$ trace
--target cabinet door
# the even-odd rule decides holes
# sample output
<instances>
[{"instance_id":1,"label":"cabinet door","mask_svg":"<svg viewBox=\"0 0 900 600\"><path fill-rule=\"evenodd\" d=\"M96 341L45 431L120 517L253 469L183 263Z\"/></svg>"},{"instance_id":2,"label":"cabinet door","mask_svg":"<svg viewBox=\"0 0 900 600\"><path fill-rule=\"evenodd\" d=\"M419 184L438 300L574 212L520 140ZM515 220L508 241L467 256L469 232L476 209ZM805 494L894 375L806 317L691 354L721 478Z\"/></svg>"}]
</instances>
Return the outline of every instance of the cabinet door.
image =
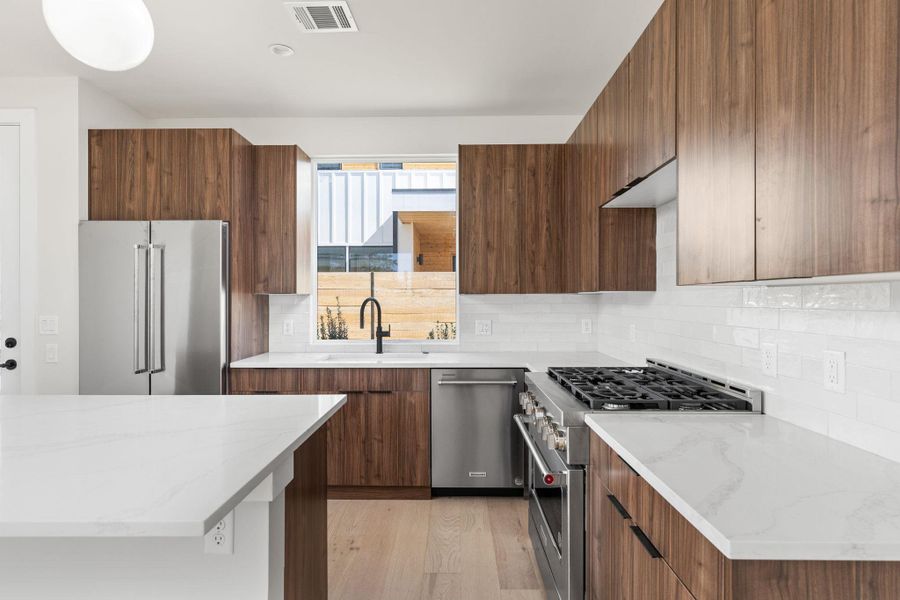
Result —
<instances>
[{"instance_id":1,"label":"cabinet door","mask_svg":"<svg viewBox=\"0 0 900 600\"><path fill-rule=\"evenodd\" d=\"M396 435L400 436L398 447L399 452L398 461L399 467L396 485L407 487L431 487L430 466L430 397L428 392L400 392L396 394L399 404L400 419L396 429Z\"/></svg>"},{"instance_id":2,"label":"cabinet door","mask_svg":"<svg viewBox=\"0 0 900 600\"><path fill-rule=\"evenodd\" d=\"M632 142L631 127L632 121L631 117L632 109L629 91L629 73L631 57L627 56L610 80L605 91L609 94L609 125L610 144L607 156L610 197L603 200L605 202L634 179L635 175L632 169L632 162L630 158L630 149Z\"/></svg>"},{"instance_id":3,"label":"cabinet door","mask_svg":"<svg viewBox=\"0 0 900 600\"><path fill-rule=\"evenodd\" d=\"M460 292L472 294L505 293L556 293L566 291L564 239L566 228L565 180L564 171L565 147L561 144L551 145L510 145L460 146L459 158Z\"/></svg>"},{"instance_id":4,"label":"cabinet door","mask_svg":"<svg viewBox=\"0 0 900 600\"><path fill-rule=\"evenodd\" d=\"M519 267L521 244L519 221L523 200L517 185L519 167L517 163L518 155L514 146L499 145L459 146L459 161L458 209L459 215L459 278L460 294L516 293L520 292Z\"/></svg>"},{"instance_id":5,"label":"cabinet door","mask_svg":"<svg viewBox=\"0 0 900 600\"><path fill-rule=\"evenodd\" d=\"M645 177L675 157L675 0L666 0L645 30L630 53L628 93L630 101L627 107L627 117L630 122L629 171L630 178Z\"/></svg>"},{"instance_id":6,"label":"cabinet door","mask_svg":"<svg viewBox=\"0 0 900 600\"><path fill-rule=\"evenodd\" d=\"M900 109L898 87L900 52L898 24L900 5L894 0L867 0L863 2L818 2L814 0L761 1L757 17L758 46L757 255L758 278L762 279L895 271L900 270L900 179L896 178L900 163Z\"/></svg>"},{"instance_id":7,"label":"cabinet door","mask_svg":"<svg viewBox=\"0 0 900 600\"><path fill-rule=\"evenodd\" d=\"M753 280L755 276L755 87L754 56L755 0L678 0L677 78L678 232L678 284L693 284Z\"/></svg>"},{"instance_id":8,"label":"cabinet door","mask_svg":"<svg viewBox=\"0 0 900 600\"><path fill-rule=\"evenodd\" d=\"M665 562L651 541L639 527L632 525L629 529L628 545L630 552L632 570L631 577L631 598L645 600L695 600Z\"/></svg>"},{"instance_id":9,"label":"cabinet door","mask_svg":"<svg viewBox=\"0 0 900 600\"><path fill-rule=\"evenodd\" d=\"M644 596L633 596L632 575L633 551L629 528L630 520L621 514L613 501L614 497L609 493L595 499L599 506L599 530L591 534L599 536L599 555L597 559L599 566L596 578L592 583L593 599L600 600L653 600ZM592 509L597 510L593 504Z\"/></svg>"},{"instance_id":10,"label":"cabinet door","mask_svg":"<svg viewBox=\"0 0 900 600\"><path fill-rule=\"evenodd\" d=\"M523 202L520 215L521 238L519 242L520 293L561 293L566 291L565 286L564 248L566 219L569 212L563 187L564 180L565 146L560 145L531 145L521 146L518 152L519 156L520 179L517 183ZM572 207L572 217L577 219L577 207Z\"/></svg>"},{"instance_id":11,"label":"cabinet door","mask_svg":"<svg viewBox=\"0 0 900 600\"><path fill-rule=\"evenodd\" d=\"M365 433L369 425L366 393L347 393L347 403L327 422L328 458L328 484L332 486L346 486L367 485L370 477L368 461L369 445Z\"/></svg>"},{"instance_id":12,"label":"cabinet door","mask_svg":"<svg viewBox=\"0 0 900 600\"><path fill-rule=\"evenodd\" d=\"M309 249L311 242L311 166L309 157L297 146L257 146L253 148L255 177L254 192L258 218L254 220L257 243L255 254L255 288L257 294L287 294L308 293L312 275L309 268Z\"/></svg>"}]
</instances>

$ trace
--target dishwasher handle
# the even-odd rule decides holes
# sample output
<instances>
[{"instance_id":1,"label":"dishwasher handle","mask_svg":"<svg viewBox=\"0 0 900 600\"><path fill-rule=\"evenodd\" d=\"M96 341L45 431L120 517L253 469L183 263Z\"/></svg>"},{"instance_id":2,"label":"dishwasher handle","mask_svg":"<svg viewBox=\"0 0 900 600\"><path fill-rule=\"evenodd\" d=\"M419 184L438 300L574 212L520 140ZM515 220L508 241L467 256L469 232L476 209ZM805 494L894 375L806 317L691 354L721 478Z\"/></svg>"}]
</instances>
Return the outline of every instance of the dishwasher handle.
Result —
<instances>
[{"instance_id":1,"label":"dishwasher handle","mask_svg":"<svg viewBox=\"0 0 900 600\"><path fill-rule=\"evenodd\" d=\"M470 386L489 385L503 385L514 386L519 383L516 379L508 380L448 380L440 379L437 384L441 386L446 385Z\"/></svg>"},{"instance_id":2,"label":"dishwasher handle","mask_svg":"<svg viewBox=\"0 0 900 600\"><path fill-rule=\"evenodd\" d=\"M525 417L520 414L515 414L513 418L534 461L543 478L544 483L548 486L553 484L562 485L565 474L552 471L541 454L536 444L529 433L525 421Z\"/></svg>"}]
</instances>

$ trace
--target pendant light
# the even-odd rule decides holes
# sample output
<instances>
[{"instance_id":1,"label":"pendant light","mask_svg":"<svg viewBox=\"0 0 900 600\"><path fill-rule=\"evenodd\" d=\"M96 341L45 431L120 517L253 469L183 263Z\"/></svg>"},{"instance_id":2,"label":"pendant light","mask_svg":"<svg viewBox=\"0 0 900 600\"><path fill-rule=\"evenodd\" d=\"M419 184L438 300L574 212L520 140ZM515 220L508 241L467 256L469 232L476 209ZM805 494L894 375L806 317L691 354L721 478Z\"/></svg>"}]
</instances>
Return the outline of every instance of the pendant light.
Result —
<instances>
[{"instance_id":1,"label":"pendant light","mask_svg":"<svg viewBox=\"0 0 900 600\"><path fill-rule=\"evenodd\" d=\"M154 40L154 29L151 15L142 0L42 0L43 14L50 31L59 44L76 59L94 68L109 71L124 71L140 65L150 53Z\"/></svg>"}]
</instances>

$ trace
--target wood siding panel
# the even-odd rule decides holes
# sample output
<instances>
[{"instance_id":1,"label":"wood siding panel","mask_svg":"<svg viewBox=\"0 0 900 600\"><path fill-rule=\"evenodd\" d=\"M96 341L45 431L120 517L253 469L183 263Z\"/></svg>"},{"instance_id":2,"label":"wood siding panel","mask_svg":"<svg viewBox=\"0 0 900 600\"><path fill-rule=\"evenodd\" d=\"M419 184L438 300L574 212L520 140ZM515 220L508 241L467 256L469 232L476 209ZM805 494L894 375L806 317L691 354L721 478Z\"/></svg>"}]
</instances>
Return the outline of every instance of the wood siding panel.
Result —
<instances>
[{"instance_id":1,"label":"wood siding panel","mask_svg":"<svg viewBox=\"0 0 900 600\"><path fill-rule=\"evenodd\" d=\"M753 280L755 276L755 86L754 53L755 0L712 1L706 0L677 0L677 77L678 233L678 284L691 284Z\"/></svg>"}]
</instances>

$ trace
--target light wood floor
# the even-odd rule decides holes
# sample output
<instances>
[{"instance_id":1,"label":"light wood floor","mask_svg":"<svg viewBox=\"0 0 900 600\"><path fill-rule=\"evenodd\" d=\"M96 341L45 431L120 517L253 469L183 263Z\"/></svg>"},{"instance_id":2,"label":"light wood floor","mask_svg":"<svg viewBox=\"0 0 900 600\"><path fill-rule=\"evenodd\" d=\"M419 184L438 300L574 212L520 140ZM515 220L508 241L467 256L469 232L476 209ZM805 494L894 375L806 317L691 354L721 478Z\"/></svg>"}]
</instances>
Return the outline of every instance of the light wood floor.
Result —
<instances>
[{"instance_id":1,"label":"light wood floor","mask_svg":"<svg viewBox=\"0 0 900 600\"><path fill-rule=\"evenodd\" d=\"M425 501L385 500L330 500L328 511L329 565L329 600L497 600L545 600L544 594L527 531L527 502L520 498L496 498L456 497Z\"/></svg>"}]
</instances>

